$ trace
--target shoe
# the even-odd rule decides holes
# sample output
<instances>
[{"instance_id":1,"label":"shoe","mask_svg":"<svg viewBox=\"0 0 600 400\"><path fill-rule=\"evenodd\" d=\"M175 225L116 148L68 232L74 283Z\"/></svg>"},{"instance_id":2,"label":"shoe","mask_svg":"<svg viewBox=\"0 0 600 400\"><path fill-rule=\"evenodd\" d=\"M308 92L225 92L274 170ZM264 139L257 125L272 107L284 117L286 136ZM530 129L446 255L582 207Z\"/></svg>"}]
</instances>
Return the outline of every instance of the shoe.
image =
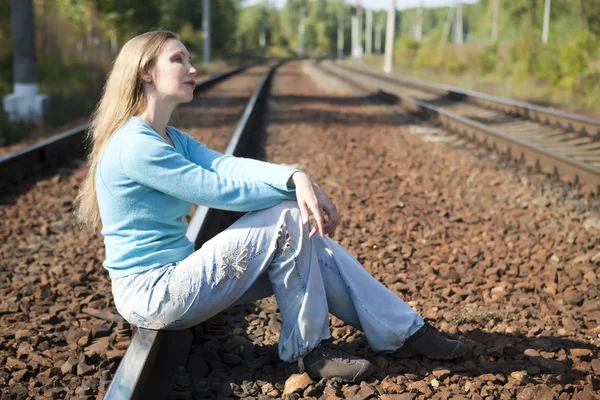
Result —
<instances>
[{"instance_id":1,"label":"shoe","mask_svg":"<svg viewBox=\"0 0 600 400\"><path fill-rule=\"evenodd\" d=\"M346 382L355 382L364 380L372 374L373 370L372 364L367 360L347 353L332 344L331 340L327 340L322 342L316 347L304 356L298 359L297 366L291 363L290 368L292 372L299 373L305 372L314 380L318 380L322 378L336 378Z\"/></svg>"},{"instance_id":2,"label":"shoe","mask_svg":"<svg viewBox=\"0 0 600 400\"><path fill-rule=\"evenodd\" d=\"M444 336L429 324L426 321L423 327L422 327L405 341L404 345L393 353L394 356L400 358L407 358L420 355L430 359L439 360L448 360L458 358L464 355L466 351L466 346L461 341L450 339Z\"/></svg>"}]
</instances>

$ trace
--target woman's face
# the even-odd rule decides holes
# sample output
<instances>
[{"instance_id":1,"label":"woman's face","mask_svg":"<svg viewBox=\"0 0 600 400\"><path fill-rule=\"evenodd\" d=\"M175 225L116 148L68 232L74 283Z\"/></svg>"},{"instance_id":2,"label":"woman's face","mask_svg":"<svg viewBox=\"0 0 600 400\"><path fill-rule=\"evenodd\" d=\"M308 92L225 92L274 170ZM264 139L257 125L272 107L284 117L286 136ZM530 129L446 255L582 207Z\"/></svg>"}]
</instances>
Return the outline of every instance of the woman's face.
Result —
<instances>
[{"instance_id":1,"label":"woman's face","mask_svg":"<svg viewBox=\"0 0 600 400\"><path fill-rule=\"evenodd\" d=\"M144 81L152 85L156 95L159 99L171 101L177 104L192 101L195 83L194 77L198 71L192 66L190 54L185 47L179 40L173 39L168 39L163 46L162 50L157 58L155 65L151 69L148 74L143 77Z\"/></svg>"}]
</instances>

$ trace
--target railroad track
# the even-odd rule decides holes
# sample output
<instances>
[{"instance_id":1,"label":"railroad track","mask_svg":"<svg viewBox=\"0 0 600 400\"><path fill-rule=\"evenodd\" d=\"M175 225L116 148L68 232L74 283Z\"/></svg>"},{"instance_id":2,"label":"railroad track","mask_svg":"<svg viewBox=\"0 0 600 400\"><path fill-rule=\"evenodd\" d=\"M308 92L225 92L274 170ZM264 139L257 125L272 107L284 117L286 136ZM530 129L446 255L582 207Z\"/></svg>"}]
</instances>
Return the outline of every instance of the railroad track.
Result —
<instances>
[{"instance_id":1,"label":"railroad track","mask_svg":"<svg viewBox=\"0 0 600 400\"><path fill-rule=\"evenodd\" d=\"M163 399L169 397L176 367L184 365L189 353L192 340L191 330L181 331L154 331L137 329L106 393L104 399ZM85 134L89 125L85 124L53 137L4 156L0 158L0 187L25 188L47 173L52 173L73 160L80 159L85 153ZM233 155L250 157L258 151L261 118L272 75L280 63L272 63L266 74L248 101L225 152ZM197 249L203 243L239 217L242 213L233 213L198 207L192 216L186 235L195 242ZM245 71L251 65L246 65L225 73L213 76L199 83L196 88L195 94L206 91L216 84ZM259 299L272 293L267 278L259 281L238 303L243 303ZM103 374L101 380L109 379L110 375ZM249 72L250 76L258 72Z\"/></svg>"},{"instance_id":2,"label":"railroad track","mask_svg":"<svg viewBox=\"0 0 600 400\"><path fill-rule=\"evenodd\" d=\"M318 64L325 71L366 90L377 92L386 100L399 100L408 107L436 118L441 125L461 135L472 139L509 157L526 162L537 171L543 171L590 190L596 194L600 193L600 120L474 92L460 90L449 86L434 84L412 79L393 77L372 72L364 68L348 66L325 59Z\"/></svg>"}]
</instances>

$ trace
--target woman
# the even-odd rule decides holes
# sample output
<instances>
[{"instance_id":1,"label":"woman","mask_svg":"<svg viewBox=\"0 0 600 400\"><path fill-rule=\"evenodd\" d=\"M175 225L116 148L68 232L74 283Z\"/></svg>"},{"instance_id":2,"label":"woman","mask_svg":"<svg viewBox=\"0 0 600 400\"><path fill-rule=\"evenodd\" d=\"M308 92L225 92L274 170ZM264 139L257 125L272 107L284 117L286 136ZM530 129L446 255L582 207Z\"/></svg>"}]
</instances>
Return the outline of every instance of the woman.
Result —
<instances>
[{"instance_id":1,"label":"woman","mask_svg":"<svg viewBox=\"0 0 600 400\"><path fill-rule=\"evenodd\" d=\"M269 163L223 155L208 149L190 137L167 124L175 106L193 100L196 72L185 47L171 31L152 31L134 38L125 44L116 60L90 128L93 145L89 159L90 168L78 198L80 220L95 229L101 221L106 250L105 266L112 280L112 289L117 310L131 323L147 329L181 329L199 324L232 305L264 273L268 274L282 315L279 354L282 360L295 364L313 378L338 377L347 381L357 381L368 377L374 368L367 360L341 352L330 341L329 312L351 325L364 331L370 345L377 352L396 352L401 356L423 355L431 358L448 359L459 357L465 352L461 342L445 338L423 321L420 315L368 274L348 252L327 236L334 233L339 221L336 207L323 191L302 171ZM220 209L250 212L195 252L192 244L186 237L186 224L181 218L188 214L192 202ZM316 226L309 231L309 213L315 218Z\"/></svg>"}]
</instances>

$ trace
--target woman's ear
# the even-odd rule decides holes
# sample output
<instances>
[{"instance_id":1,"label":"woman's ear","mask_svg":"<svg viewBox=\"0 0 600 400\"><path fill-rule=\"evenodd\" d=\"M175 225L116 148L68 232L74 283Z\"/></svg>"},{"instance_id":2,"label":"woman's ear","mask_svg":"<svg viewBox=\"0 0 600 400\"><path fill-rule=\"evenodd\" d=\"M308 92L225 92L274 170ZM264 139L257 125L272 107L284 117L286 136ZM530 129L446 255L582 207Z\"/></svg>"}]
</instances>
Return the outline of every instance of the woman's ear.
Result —
<instances>
[{"instance_id":1,"label":"woman's ear","mask_svg":"<svg viewBox=\"0 0 600 400\"><path fill-rule=\"evenodd\" d=\"M150 71L145 70L147 71L142 71L140 78L145 82L148 83L152 83L152 76L150 72Z\"/></svg>"}]
</instances>

